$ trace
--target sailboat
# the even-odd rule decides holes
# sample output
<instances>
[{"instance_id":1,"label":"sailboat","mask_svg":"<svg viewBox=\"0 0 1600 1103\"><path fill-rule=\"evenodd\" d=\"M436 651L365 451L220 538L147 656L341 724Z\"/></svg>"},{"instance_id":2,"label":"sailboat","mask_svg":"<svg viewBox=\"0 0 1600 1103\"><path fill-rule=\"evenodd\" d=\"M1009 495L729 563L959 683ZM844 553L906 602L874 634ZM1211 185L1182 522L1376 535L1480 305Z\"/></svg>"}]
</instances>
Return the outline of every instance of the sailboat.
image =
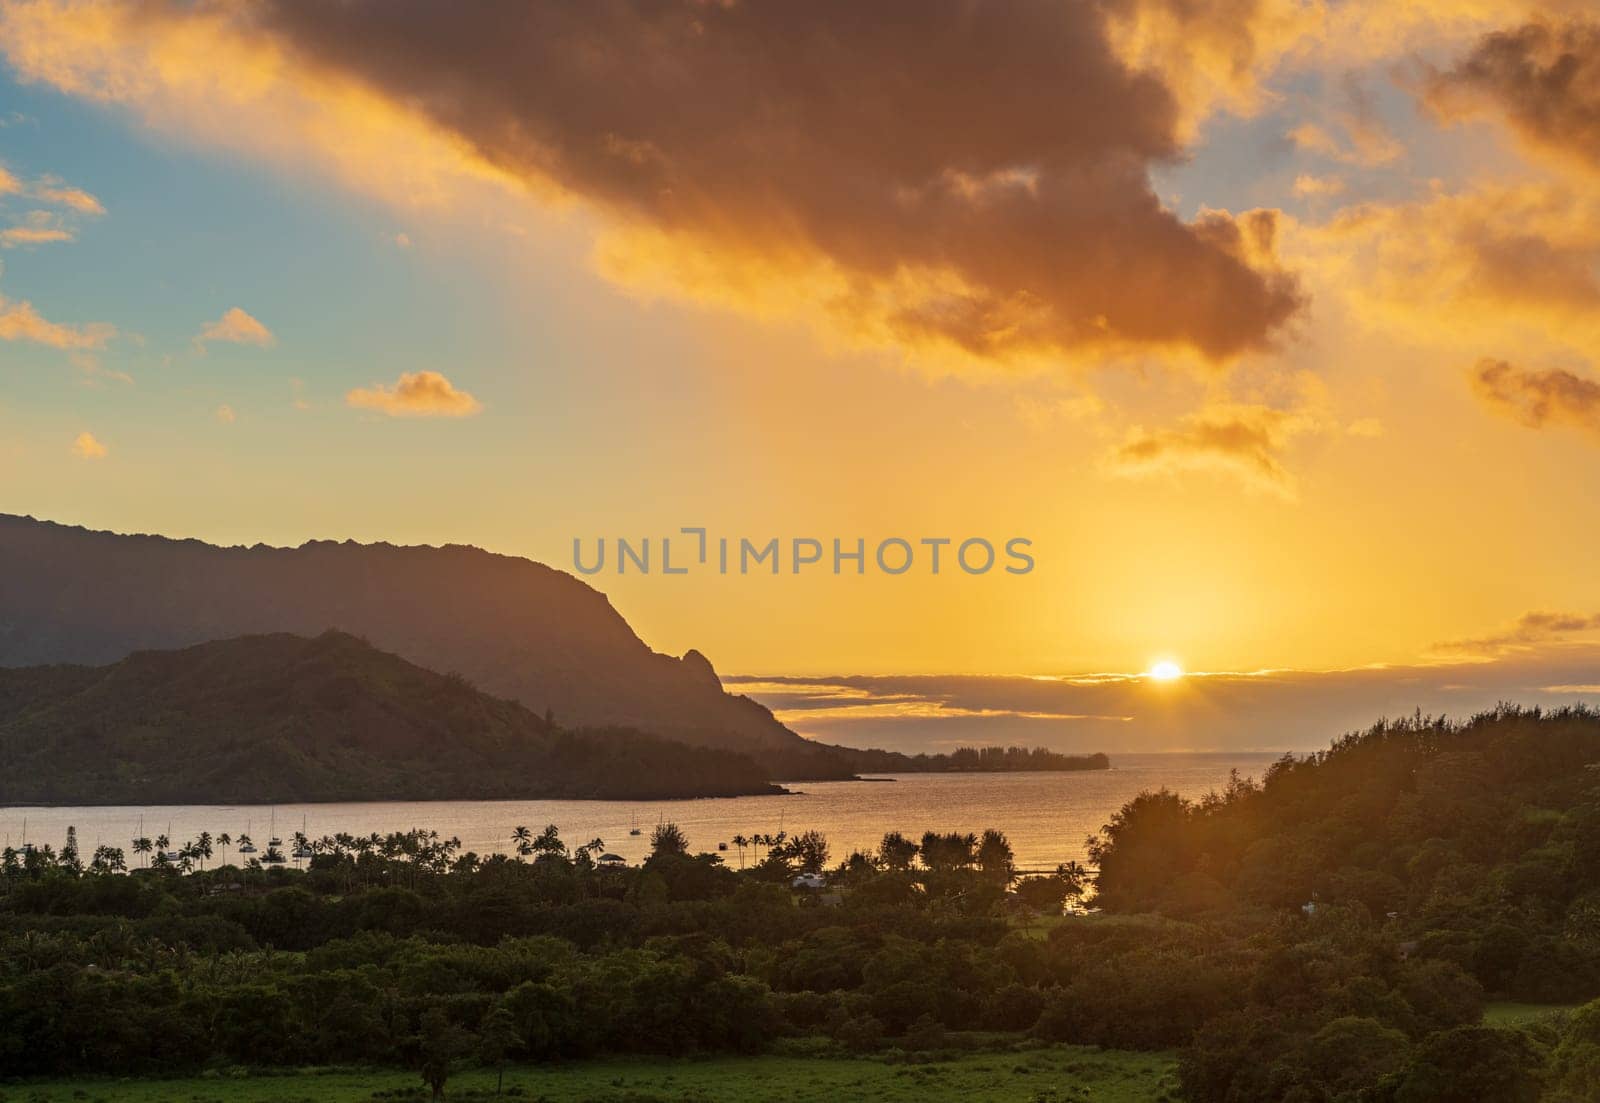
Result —
<instances>
[{"instance_id":1,"label":"sailboat","mask_svg":"<svg viewBox=\"0 0 1600 1103\"><path fill-rule=\"evenodd\" d=\"M240 855L257 853L257 848L251 839L250 832L253 824L253 820L247 820L247 830L245 834L241 836L241 842L237 849Z\"/></svg>"},{"instance_id":2,"label":"sailboat","mask_svg":"<svg viewBox=\"0 0 1600 1103\"><path fill-rule=\"evenodd\" d=\"M629 836L638 836L642 834L642 832L638 825L636 812L633 817L633 825L629 832Z\"/></svg>"},{"instance_id":3,"label":"sailboat","mask_svg":"<svg viewBox=\"0 0 1600 1103\"><path fill-rule=\"evenodd\" d=\"M314 852L310 846L306 836L306 819L303 815L302 828L300 835L301 841L293 850L292 855L297 861L313 857Z\"/></svg>"},{"instance_id":4,"label":"sailboat","mask_svg":"<svg viewBox=\"0 0 1600 1103\"><path fill-rule=\"evenodd\" d=\"M171 863L177 863L182 859L182 855L180 851L175 849L170 849L165 852L165 860ZM170 841L171 836L171 822L170 819L166 834Z\"/></svg>"},{"instance_id":5,"label":"sailboat","mask_svg":"<svg viewBox=\"0 0 1600 1103\"><path fill-rule=\"evenodd\" d=\"M281 850L282 842L281 838L276 835L275 828L275 806L272 811L268 849L261 859L264 864L277 865L283 864L286 860Z\"/></svg>"}]
</instances>

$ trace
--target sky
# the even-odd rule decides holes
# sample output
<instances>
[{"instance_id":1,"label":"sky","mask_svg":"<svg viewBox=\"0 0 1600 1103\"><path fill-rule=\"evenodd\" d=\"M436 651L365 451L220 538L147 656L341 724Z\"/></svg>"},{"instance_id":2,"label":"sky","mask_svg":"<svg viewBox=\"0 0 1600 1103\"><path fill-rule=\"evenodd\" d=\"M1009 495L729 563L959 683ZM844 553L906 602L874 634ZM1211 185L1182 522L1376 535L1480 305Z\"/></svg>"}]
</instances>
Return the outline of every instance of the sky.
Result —
<instances>
[{"instance_id":1,"label":"sky","mask_svg":"<svg viewBox=\"0 0 1600 1103\"><path fill-rule=\"evenodd\" d=\"M98 528L279 545L317 538L472 544L573 569L573 541L660 540L690 526L736 540L1030 540L1029 573L912 570L634 573L588 577L658 651L700 650L804 732L856 743L943 721L956 739L999 731L1058 746L1304 746L1382 712L1597 700L1600 519L1600 16L1564 0L1112 0L1054 5L630 2L580 4L0 1L0 509ZM1175 686L1136 677L1163 659L1192 673Z\"/></svg>"}]
</instances>

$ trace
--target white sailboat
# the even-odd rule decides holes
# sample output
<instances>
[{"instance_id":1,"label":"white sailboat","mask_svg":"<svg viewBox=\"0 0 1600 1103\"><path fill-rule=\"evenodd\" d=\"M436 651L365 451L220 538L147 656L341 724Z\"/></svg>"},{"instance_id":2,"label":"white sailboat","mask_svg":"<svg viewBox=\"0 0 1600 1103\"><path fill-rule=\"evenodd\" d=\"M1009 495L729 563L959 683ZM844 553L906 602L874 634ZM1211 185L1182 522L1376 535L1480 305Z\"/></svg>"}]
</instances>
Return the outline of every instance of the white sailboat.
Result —
<instances>
[{"instance_id":1,"label":"white sailboat","mask_svg":"<svg viewBox=\"0 0 1600 1103\"><path fill-rule=\"evenodd\" d=\"M300 841L292 852L292 856L298 861L314 857L314 851L311 847L306 833L306 817L303 816L302 827L300 834Z\"/></svg>"},{"instance_id":2,"label":"white sailboat","mask_svg":"<svg viewBox=\"0 0 1600 1103\"><path fill-rule=\"evenodd\" d=\"M286 859L281 849L283 840L276 835L275 824L275 806L272 810L269 831L269 838L267 851L260 860L265 864L278 865L285 863Z\"/></svg>"}]
</instances>

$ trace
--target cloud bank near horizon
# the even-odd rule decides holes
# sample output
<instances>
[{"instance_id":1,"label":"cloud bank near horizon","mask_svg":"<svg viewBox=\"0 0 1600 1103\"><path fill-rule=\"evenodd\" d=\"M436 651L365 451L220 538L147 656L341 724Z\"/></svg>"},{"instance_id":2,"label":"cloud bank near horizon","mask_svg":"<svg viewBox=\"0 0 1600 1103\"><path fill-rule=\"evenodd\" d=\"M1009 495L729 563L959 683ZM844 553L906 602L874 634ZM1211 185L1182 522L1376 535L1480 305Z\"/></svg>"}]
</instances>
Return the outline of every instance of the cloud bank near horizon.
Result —
<instances>
[{"instance_id":1,"label":"cloud bank near horizon","mask_svg":"<svg viewBox=\"0 0 1600 1103\"><path fill-rule=\"evenodd\" d=\"M806 737L851 746L935 752L972 744L1040 745L1064 752L1249 751L1318 751L1342 734L1417 711L1463 718L1506 701L1549 708L1583 704L1600 706L1600 643L1576 641L1484 661L1317 672L1296 671L1190 674L1175 683L1156 683L1142 676L1045 677L933 675L805 677L723 676L726 690L750 696L773 710L779 720Z\"/></svg>"}]
</instances>

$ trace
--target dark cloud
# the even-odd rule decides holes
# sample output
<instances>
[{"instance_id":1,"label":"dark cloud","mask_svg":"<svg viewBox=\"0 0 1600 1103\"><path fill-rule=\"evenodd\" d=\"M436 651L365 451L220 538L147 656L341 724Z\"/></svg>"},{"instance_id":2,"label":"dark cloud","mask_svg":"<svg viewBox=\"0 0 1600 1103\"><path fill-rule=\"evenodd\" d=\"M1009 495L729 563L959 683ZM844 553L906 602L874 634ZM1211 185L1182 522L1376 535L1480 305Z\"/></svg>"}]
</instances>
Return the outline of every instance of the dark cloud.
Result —
<instances>
[{"instance_id":1,"label":"dark cloud","mask_svg":"<svg viewBox=\"0 0 1600 1103\"><path fill-rule=\"evenodd\" d=\"M1445 653L1479 655L1495 655L1527 649L1575 634L1600 629L1600 614L1593 615L1545 612L1531 612L1522 616L1510 627L1489 635L1437 644L1437 650Z\"/></svg>"},{"instance_id":2,"label":"dark cloud","mask_svg":"<svg viewBox=\"0 0 1600 1103\"><path fill-rule=\"evenodd\" d=\"M1479 361L1473 373L1474 390L1487 405L1531 428L1561 425L1576 427L1600 435L1600 383L1560 369L1538 371L1523 369L1503 360L1486 358Z\"/></svg>"},{"instance_id":3,"label":"dark cloud","mask_svg":"<svg viewBox=\"0 0 1600 1103\"><path fill-rule=\"evenodd\" d=\"M896 2L735 3L611 0L526 5L470 0L443 5L415 0L267 0L252 8L260 24L310 65L361 80L467 140L484 159L539 187L555 187L602 211L615 223L662 236L715 270L805 273L823 265L845 288L823 306L849 324L903 343L948 343L984 358L1055 354L1078 348L1174 345L1220 359L1267 344L1302 303L1298 284L1273 260L1274 213L1211 214L1189 224L1161 206L1148 181L1149 167L1178 159L1179 108L1173 92L1151 74L1131 71L1113 53L1101 7L1090 3L1011 4Z\"/></svg>"},{"instance_id":4,"label":"dark cloud","mask_svg":"<svg viewBox=\"0 0 1600 1103\"><path fill-rule=\"evenodd\" d=\"M1537 145L1578 159L1592 169L1600 170L1600 23L1575 20L1557 25L1539 21L1488 35L1450 70L1433 73L1426 88L1428 102L1442 117L1455 118L1486 112L1501 113L1522 137Z\"/></svg>"}]
</instances>

